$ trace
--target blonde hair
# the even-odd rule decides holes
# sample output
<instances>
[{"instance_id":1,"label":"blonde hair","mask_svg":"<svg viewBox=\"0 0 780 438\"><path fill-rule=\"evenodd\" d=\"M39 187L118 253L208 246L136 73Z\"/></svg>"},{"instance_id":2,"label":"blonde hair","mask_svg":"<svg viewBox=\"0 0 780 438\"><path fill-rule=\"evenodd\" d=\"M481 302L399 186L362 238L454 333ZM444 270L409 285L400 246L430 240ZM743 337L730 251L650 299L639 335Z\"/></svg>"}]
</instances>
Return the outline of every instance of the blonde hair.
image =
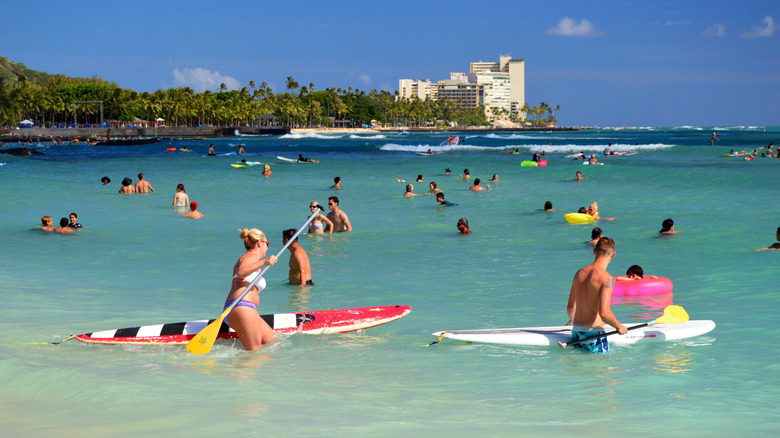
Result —
<instances>
[{"instance_id":1,"label":"blonde hair","mask_svg":"<svg viewBox=\"0 0 780 438\"><path fill-rule=\"evenodd\" d=\"M51 216L44 216L41 218L42 226L45 226L52 222L53 225L53 220Z\"/></svg>"},{"instance_id":2,"label":"blonde hair","mask_svg":"<svg viewBox=\"0 0 780 438\"><path fill-rule=\"evenodd\" d=\"M317 203L319 202L315 200L310 202L310 206L318 206L321 204Z\"/></svg>"},{"instance_id":3,"label":"blonde hair","mask_svg":"<svg viewBox=\"0 0 780 438\"><path fill-rule=\"evenodd\" d=\"M245 249L250 250L254 249L258 241L264 240L263 241L267 240L265 234L260 230L255 228L249 229L243 228L245 229L240 230L240 238L244 240Z\"/></svg>"}]
</instances>

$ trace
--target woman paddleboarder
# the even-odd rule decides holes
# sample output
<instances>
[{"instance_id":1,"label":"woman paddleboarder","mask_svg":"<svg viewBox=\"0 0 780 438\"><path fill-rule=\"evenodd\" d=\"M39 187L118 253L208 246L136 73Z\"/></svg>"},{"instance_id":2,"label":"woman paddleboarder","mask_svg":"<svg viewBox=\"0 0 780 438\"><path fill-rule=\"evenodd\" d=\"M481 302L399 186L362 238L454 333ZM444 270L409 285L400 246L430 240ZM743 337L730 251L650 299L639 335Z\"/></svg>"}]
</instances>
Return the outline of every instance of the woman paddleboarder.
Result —
<instances>
[{"instance_id":1,"label":"woman paddleboarder","mask_svg":"<svg viewBox=\"0 0 780 438\"><path fill-rule=\"evenodd\" d=\"M265 278L261 278L256 284L237 304L230 313L228 317L229 326L236 332L241 343L245 350L256 350L273 341L276 337L272 329L259 315L257 308L259 301L259 292L265 288L266 284ZM278 261L274 255L265 258L269 243L264 233L257 228L241 230L240 237L244 242L247 252L239 258L233 269L233 277L230 290L225 305L225 310L234 303L246 288L259 274L260 269L264 266L272 266Z\"/></svg>"}]
</instances>

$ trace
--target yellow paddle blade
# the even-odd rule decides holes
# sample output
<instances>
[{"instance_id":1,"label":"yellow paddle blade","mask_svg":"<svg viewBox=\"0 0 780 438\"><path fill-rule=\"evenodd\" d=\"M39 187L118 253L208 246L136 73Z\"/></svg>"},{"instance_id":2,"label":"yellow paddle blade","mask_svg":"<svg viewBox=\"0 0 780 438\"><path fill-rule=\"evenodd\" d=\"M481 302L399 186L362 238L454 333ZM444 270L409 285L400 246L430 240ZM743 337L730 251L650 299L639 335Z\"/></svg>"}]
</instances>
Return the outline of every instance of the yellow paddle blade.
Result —
<instances>
[{"instance_id":1,"label":"yellow paddle blade","mask_svg":"<svg viewBox=\"0 0 780 438\"><path fill-rule=\"evenodd\" d=\"M208 353L211 349L217 337L223 321L230 309L226 309L220 317L208 325L203 329L193 338L188 343L186 349L189 353L198 355Z\"/></svg>"},{"instance_id":2,"label":"yellow paddle blade","mask_svg":"<svg viewBox=\"0 0 780 438\"><path fill-rule=\"evenodd\" d=\"M682 306L676 305L670 305L665 308L662 316L655 320L655 323L660 324L681 324L686 322L689 320L689 316Z\"/></svg>"}]
</instances>

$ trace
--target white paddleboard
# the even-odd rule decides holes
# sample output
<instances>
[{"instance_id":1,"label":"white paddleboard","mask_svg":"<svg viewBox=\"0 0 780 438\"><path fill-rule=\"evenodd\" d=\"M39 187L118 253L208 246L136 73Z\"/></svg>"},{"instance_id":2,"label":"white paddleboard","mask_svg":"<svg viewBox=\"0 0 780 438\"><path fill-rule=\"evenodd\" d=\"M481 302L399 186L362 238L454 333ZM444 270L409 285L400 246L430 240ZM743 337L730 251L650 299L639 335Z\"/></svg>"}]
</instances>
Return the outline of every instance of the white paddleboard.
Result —
<instances>
[{"instance_id":1,"label":"white paddleboard","mask_svg":"<svg viewBox=\"0 0 780 438\"><path fill-rule=\"evenodd\" d=\"M283 162L288 163L307 164L311 164L316 162L310 161L300 161L296 159L293 159L280 156L277 156L277 160L278 159Z\"/></svg>"},{"instance_id":2,"label":"white paddleboard","mask_svg":"<svg viewBox=\"0 0 780 438\"><path fill-rule=\"evenodd\" d=\"M571 333L571 326L553 326L549 327L533 327L494 329L442 331L431 334L438 337L443 334L445 338L469 342L510 345L555 346L559 342L569 343L573 340ZM628 345L643 342L651 342L670 341L689 338L705 334L713 330L717 326L712 320L690 320L681 324L659 324L630 330L624 335L615 334L608 336L608 340L611 345ZM610 326L605 326L606 333L616 330ZM626 324L627 328L639 325L637 322L633 324Z\"/></svg>"}]
</instances>

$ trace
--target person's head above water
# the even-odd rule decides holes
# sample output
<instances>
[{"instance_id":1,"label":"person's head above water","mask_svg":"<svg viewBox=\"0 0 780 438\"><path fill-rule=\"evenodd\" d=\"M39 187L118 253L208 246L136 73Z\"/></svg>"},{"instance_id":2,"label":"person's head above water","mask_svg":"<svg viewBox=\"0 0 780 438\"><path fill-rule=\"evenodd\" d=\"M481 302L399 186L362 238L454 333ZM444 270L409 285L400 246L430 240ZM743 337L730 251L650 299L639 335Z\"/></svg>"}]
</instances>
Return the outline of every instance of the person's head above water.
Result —
<instances>
[{"instance_id":1,"label":"person's head above water","mask_svg":"<svg viewBox=\"0 0 780 438\"><path fill-rule=\"evenodd\" d=\"M662 223L662 228L659 232L666 232L671 231L674 226L674 222L673 219L669 218L665 219Z\"/></svg>"},{"instance_id":2,"label":"person's head above water","mask_svg":"<svg viewBox=\"0 0 780 438\"><path fill-rule=\"evenodd\" d=\"M626 274L629 278L633 278L637 277L639 278L643 278L643 270L641 266L637 265L632 265L627 269Z\"/></svg>"},{"instance_id":3,"label":"person's head above water","mask_svg":"<svg viewBox=\"0 0 780 438\"><path fill-rule=\"evenodd\" d=\"M601 237L603 233L601 229L598 227L594 227L592 230L591 235L591 239L596 239Z\"/></svg>"}]
</instances>

